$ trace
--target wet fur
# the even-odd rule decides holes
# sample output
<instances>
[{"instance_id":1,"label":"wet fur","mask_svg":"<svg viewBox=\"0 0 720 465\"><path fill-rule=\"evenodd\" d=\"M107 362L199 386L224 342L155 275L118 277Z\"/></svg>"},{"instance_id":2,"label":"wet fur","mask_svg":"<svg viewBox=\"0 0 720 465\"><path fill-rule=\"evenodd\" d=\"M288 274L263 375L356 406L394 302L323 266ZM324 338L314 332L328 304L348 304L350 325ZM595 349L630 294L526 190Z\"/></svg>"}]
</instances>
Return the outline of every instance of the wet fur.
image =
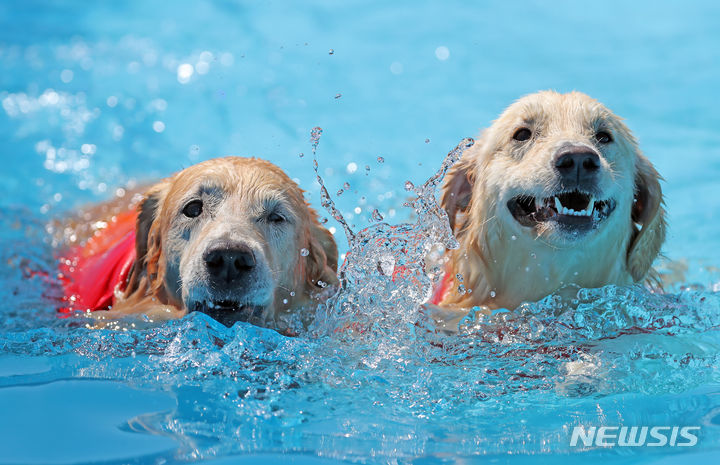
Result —
<instances>
[{"instance_id":1,"label":"wet fur","mask_svg":"<svg viewBox=\"0 0 720 465\"><path fill-rule=\"evenodd\" d=\"M527 96L512 104L481 136L477 143L449 172L443 188L442 203L448 214L460 247L447 253L446 273L463 275L464 285L473 292L462 294L456 291L460 283L456 280L439 305L457 309L479 306L514 309L524 301L536 301L570 283L591 288L610 284L625 285L646 280L665 237L666 221L659 175L648 159L642 154L635 139L622 120L597 101L579 92L564 94L547 91ZM603 192L617 200L617 208L601 225L599 229L575 240L568 240L555 231L520 226L508 212L506 202L514 193L531 192L538 197L547 196L558 183L551 167L553 154L560 145L568 142L591 145L601 151L602 175L599 184ZM524 125L533 127L533 139L526 144L518 144L512 137L517 128ZM612 133L614 141L605 148L594 140L595 131L601 126Z\"/></svg>"},{"instance_id":2,"label":"wet fur","mask_svg":"<svg viewBox=\"0 0 720 465\"><path fill-rule=\"evenodd\" d=\"M307 205L301 189L278 167L266 161L254 158L226 157L207 161L190 167L151 187L140 202L136 230L136 260L131 271L125 291L117 295L117 303L110 312L102 312L104 318L117 318L129 314L144 314L153 319L166 319L182 317L188 312L185 302L189 292L204 292L196 268L209 241L225 237L238 237L255 244L262 259L266 261L267 272L260 281L261 293L267 291L264 286L271 286L271 295L264 317L270 321L307 303L322 289L321 282L335 285L338 253L333 237L318 221L316 212ZM179 213L192 193L204 188L219 189L223 198L222 211L198 227L189 226ZM283 204L292 220L292 230L279 235L261 226L253 218L260 214L264 203L277 201ZM303 257L300 252L304 248L309 252Z\"/></svg>"}]
</instances>

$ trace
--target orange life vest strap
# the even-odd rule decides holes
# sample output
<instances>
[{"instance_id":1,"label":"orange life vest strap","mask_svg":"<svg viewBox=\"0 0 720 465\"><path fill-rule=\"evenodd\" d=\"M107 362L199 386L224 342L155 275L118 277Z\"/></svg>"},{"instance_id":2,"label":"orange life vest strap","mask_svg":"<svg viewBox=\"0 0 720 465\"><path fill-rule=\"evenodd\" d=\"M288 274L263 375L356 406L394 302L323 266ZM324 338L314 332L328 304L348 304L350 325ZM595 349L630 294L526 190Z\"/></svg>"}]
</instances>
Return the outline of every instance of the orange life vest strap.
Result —
<instances>
[{"instance_id":1,"label":"orange life vest strap","mask_svg":"<svg viewBox=\"0 0 720 465\"><path fill-rule=\"evenodd\" d=\"M91 311L109 309L115 302L115 290L124 290L128 276L136 257L135 244L135 232L137 217L137 212L133 210L115 216L106 227L101 229L83 245L74 247L65 252L60 259L59 268L59 276L64 289L64 306L57 310L62 313L71 313L75 311Z\"/></svg>"}]
</instances>

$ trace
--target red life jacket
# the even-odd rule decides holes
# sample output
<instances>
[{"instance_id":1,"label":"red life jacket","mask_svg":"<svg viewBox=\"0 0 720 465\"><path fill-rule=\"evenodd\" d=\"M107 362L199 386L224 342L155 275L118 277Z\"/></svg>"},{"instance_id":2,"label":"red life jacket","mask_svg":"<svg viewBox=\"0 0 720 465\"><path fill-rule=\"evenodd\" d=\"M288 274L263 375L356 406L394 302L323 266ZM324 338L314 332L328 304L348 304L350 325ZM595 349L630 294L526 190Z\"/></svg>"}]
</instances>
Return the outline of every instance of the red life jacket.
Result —
<instances>
[{"instance_id":1,"label":"red life jacket","mask_svg":"<svg viewBox=\"0 0 720 465\"><path fill-rule=\"evenodd\" d=\"M438 286L434 289L433 294L430 300L430 304L439 305L440 303L446 296L450 290L453 284L452 273L447 272L447 269L444 275Z\"/></svg>"},{"instance_id":2,"label":"red life jacket","mask_svg":"<svg viewBox=\"0 0 720 465\"><path fill-rule=\"evenodd\" d=\"M127 278L136 257L135 244L135 233L137 212L133 210L117 215L83 245L73 247L63 253L59 262L59 275L64 291L64 306L58 309L59 313L67 314L77 311L92 311L109 309L115 302L115 292L124 290L127 283Z\"/></svg>"},{"instance_id":3,"label":"red life jacket","mask_svg":"<svg viewBox=\"0 0 720 465\"><path fill-rule=\"evenodd\" d=\"M434 288L432 296L429 303L437 305L444 299L451 288L453 284L452 273L450 273L446 270L440 283ZM393 283L397 279L407 279L409 275L408 269L404 266L398 266L393 270L392 279Z\"/></svg>"}]
</instances>

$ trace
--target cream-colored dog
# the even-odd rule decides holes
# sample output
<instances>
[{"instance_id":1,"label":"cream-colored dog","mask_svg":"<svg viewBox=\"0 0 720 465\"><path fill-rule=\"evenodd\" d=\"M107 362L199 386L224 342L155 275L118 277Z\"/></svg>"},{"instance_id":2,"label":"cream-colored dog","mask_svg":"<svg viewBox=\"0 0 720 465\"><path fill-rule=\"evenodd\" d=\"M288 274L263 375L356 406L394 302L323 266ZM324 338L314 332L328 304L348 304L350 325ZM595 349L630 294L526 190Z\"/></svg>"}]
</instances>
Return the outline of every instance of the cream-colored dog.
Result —
<instances>
[{"instance_id":1,"label":"cream-colored dog","mask_svg":"<svg viewBox=\"0 0 720 465\"><path fill-rule=\"evenodd\" d=\"M571 283L590 289L610 284L625 285L645 280L664 240L666 225L658 173L639 149L636 141L621 119L597 101L579 92L564 94L547 91L526 96L514 103L482 134L480 139L449 172L443 189L442 202L461 247L449 252L446 272L451 278L437 301L445 308L466 308L476 306L513 309L524 301L536 301ZM460 275L467 292L458 291L461 282L455 275Z\"/></svg>"},{"instance_id":2,"label":"cream-colored dog","mask_svg":"<svg viewBox=\"0 0 720 465\"><path fill-rule=\"evenodd\" d=\"M266 161L254 158L226 157L203 162L185 169L151 187L140 202L135 234L135 260L122 289L116 291L111 311L93 313L102 319L113 319L135 312L162 319L176 318L193 311L204 312L227 325L239 320L271 326L275 319L305 305L327 285L335 284L338 253L333 237L318 221L316 213L305 202L302 190L278 167Z\"/></svg>"}]
</instances>

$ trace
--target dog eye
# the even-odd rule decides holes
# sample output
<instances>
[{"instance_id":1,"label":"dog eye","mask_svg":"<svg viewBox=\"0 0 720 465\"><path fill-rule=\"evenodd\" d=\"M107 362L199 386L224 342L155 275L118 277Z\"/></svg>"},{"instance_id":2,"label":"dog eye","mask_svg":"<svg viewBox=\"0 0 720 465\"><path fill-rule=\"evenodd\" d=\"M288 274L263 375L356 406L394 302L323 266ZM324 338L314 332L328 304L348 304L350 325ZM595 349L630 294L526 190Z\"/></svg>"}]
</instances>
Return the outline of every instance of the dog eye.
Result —
<instances>
[{"instance_id":1,"label":"dog eye","mask_svg":"<svg viewBox=\"0 0 720 465\"><path fill-rule=\"evenodd\" d=\"M595 137L598 142L602 144L606 144L612 142L613 140L611 134L605 131L600 131L596 133Z\"/></svg>"},{"instance_id":2,"label":"dog eye","mask_svg":"<svg viewBox=\"0 0 720 465\"><path fill-rule=\"evenodd\" d=\"M521 141L525 141L531 138L532 134L532 132L527 128L520 128L514 133L513 138L514 140Z\"/></svg>"},{"instance_id":3,"label":"dog eye","mask_svg":"<svg viewBox=\"0 0 720 465\"><path fill-rule=\"evenodd\" d=\"M185 216L189 218L193 218L198 217L202 213L203 209L203 204L202 200L194 200L186 204L182 211Z\"/></svg>"},{"instance_id":4,"label":"dog eye","mask_svg":"<svg viewBox=\"0 0 720 465\"><path fill-rule=\"evenodd\" d=\"M276 212L271 212L267 217L267 221L271 223L281 223L283 222L287 220L280 214Z\"/></svg>"}]
</instances>

